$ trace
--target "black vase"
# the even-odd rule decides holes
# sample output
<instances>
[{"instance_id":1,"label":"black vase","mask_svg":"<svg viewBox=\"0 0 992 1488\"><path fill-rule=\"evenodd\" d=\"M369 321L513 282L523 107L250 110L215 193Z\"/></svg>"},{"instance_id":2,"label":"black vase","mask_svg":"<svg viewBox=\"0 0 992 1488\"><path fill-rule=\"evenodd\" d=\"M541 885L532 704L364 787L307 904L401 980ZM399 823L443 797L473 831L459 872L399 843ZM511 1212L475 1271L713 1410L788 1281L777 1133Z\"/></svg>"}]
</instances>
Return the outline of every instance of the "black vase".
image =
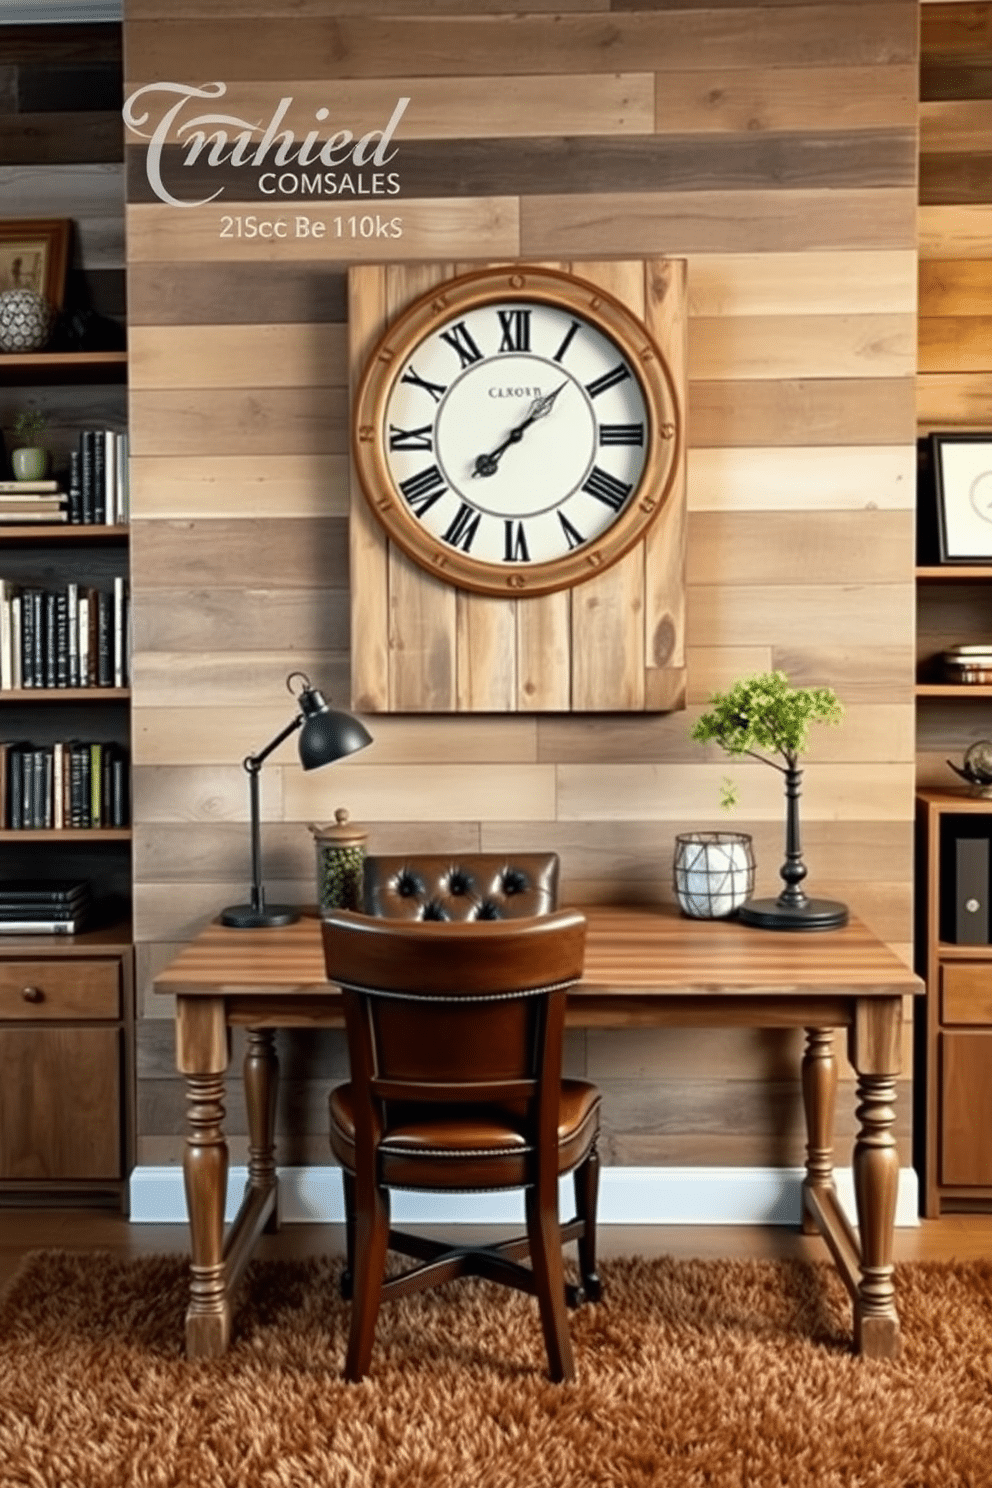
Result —
<instances>
[{"instance_id":1,"label":"black vase","mask_svg":"<svg viewBox=\"0 0 992 1488\"><path fill-rule=\"evenodd\" d=\"M785 769L786 819L785 860L780 870L785 886L778 897L749 900L738 910L738 918L743 923L765 929L810 931L839 928L848 922L848 907L839 901L809 898L801 887L808 871L802 859L800 839L799 806L802 772L792 760Z\"/></svg>"}]
</instances>

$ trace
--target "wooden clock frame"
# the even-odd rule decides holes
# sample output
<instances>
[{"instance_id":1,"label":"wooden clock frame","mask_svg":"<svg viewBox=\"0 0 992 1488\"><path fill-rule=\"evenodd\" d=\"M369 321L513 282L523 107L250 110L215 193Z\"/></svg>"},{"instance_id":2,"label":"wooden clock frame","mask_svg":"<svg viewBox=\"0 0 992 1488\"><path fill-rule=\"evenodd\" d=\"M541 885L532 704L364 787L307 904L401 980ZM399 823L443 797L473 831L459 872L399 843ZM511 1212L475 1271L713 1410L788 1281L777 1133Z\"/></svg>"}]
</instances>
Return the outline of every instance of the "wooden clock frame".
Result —
<instances>
[{"instance_id":1,"label":"wooden clock frame","mask_svg":"<svg viewBox=\"0 0 992 1488\"><path fill-rule=\"evenodd\" d=\"M687 301L685 261L654 259L553 264L477 266L440 263L361 265L349 270L349 340L353 441L350 523L352 707L366 713L509 713L667 711L685 706L685 406ZM454 575L446 550L446 577L439 576L432 541L411 556L411 547L423 537L416 522L394 530L371 508L367 493L398 507L374 432L405 349L441 317L498 296L537 297L538 282L551 303L577 307L586 318L596 318L637 369L657 426L627 522L619 521L584 549L548 566L551 575L515 572L505 594L484 590L469 573ZM493 275L506 275L506 290L501 292Z\"/></svg>"},{"instance_id":2,"label":"wooden clock frame","mask_svg":"<svg viewBox=\"0 0 992 1488\"><path fill-rule=\"evenodd\" d=\"M670 494L677 469L683 436L681 405L665 358L642 321L606 290L555 268L521 265L471 271L425 293L391 323L370 356L356 394L352 419L354 464L367 500L389 535L413 560L442 580L480 594L521 597L548 594L583 581L620 559L642 536ZM385 453L388 403L403 367L426 337L457 315L509 300L567 310L595 327L617 346L639 383L648 414L645 458L637 484L616 520L598 536L551 561L510 567L485 563L433 536L416 518L398 490Z\"/></svg>"}]
</instances>

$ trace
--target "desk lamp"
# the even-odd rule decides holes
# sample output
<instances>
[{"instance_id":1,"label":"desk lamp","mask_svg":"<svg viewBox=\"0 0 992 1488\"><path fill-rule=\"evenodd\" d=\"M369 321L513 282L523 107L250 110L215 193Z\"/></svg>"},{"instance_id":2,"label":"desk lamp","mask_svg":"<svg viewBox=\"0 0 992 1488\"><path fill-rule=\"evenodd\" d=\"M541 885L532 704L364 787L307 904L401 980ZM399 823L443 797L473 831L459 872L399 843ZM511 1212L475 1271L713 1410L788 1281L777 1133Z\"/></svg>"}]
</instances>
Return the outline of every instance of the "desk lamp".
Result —
<instances>
[{"instance_id":1,"label":"desk lamp","mask_svg":"<svg viewBox=\"0 0 992 1488\"><path fill-rule=\"evenodd\" d=\"M261 878L261 855L259 809L259 773L264 760L296 730L300 729L298 751L303 770L315 769L362 749L372 742L371 736L360 721L349 714L329 708L324 698L303 673L294 671L287 679L287 688L292 694L294 680L299 679L301 684L296 700L300 711L260 752L245 757L243 766L249 777L252 882L250 903L231 906L222 911L220 918L223 925L245 929L287 925L299 919L298 909L285 905L266 905Z\"/></svg>"}]
</instances>

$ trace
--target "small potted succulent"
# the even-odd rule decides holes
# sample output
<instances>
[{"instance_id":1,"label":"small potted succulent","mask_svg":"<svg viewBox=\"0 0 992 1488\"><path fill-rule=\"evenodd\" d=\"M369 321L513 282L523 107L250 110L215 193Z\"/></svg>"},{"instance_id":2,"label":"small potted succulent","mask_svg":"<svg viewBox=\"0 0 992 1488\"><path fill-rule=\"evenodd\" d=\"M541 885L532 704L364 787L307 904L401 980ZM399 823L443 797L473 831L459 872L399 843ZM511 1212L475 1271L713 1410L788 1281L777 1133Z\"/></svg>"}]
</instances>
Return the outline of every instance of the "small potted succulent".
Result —
<instances>
[{"instance_id":1,"label":"small potted succulent","mask_svg":"<svg viewBox=\"0 0 992 1488\"><path fill-rule=\"evenodd\" d=\"M11 453L11 464L16 480L39 480L45 476L48 466L48 451L40 443L40 437L46 425L46 418L40 410L30 409L17 413L14 424L14 436L17 443Z\"/></svg>"},{"instance_id":2,"label":"small potted succulent","mask_svg":"<svg viewBox=\"0 0 992 1488\"><path fill-rule=\"evenodd\" d=\"M699 742L715 742L731 756L751 756L781 771L784 777L786 800L786 858L779 872L786 886L777 899L749 900L738 909L741 921L764 928L806 930L835 928L847 922L847 907L835 901L808 899L801 886L807 874L800 847L799 808L802 774L798 762L806 747L813 722L839 724L844 710L833 689L826 687L793 688L785 672L775 671L745 678L733 685L728 692L710 697L710 709L698 719L691 736ZM725 785L724 804L729 794Z\"/></svg>"}]
</instances>

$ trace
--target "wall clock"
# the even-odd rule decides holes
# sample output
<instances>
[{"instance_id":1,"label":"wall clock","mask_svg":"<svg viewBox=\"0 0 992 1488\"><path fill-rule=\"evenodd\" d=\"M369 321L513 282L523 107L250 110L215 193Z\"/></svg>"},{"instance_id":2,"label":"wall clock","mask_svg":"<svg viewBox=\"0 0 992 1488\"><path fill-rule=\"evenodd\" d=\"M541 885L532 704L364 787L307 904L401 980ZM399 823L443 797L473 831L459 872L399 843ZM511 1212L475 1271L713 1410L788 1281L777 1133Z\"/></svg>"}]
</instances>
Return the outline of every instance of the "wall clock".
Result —
<instances>
[{"instance_id":1,"label":"wall clock","mask_svg":"<svg viewBox=\"0 0 992 1488\"><path fill-rule=\"evenodd\" d=\"M393 320L368 356L353 405L353 449L358 477L370 507L391 539L415 562L445 584L493 596L539 596L580 584L618 561L643 537L671 493L684 439L679 391L666 357L641 320L613 294L575 274L545 267L510 265L458 275L413 301Z\"/></svg>"}]
</instances>

